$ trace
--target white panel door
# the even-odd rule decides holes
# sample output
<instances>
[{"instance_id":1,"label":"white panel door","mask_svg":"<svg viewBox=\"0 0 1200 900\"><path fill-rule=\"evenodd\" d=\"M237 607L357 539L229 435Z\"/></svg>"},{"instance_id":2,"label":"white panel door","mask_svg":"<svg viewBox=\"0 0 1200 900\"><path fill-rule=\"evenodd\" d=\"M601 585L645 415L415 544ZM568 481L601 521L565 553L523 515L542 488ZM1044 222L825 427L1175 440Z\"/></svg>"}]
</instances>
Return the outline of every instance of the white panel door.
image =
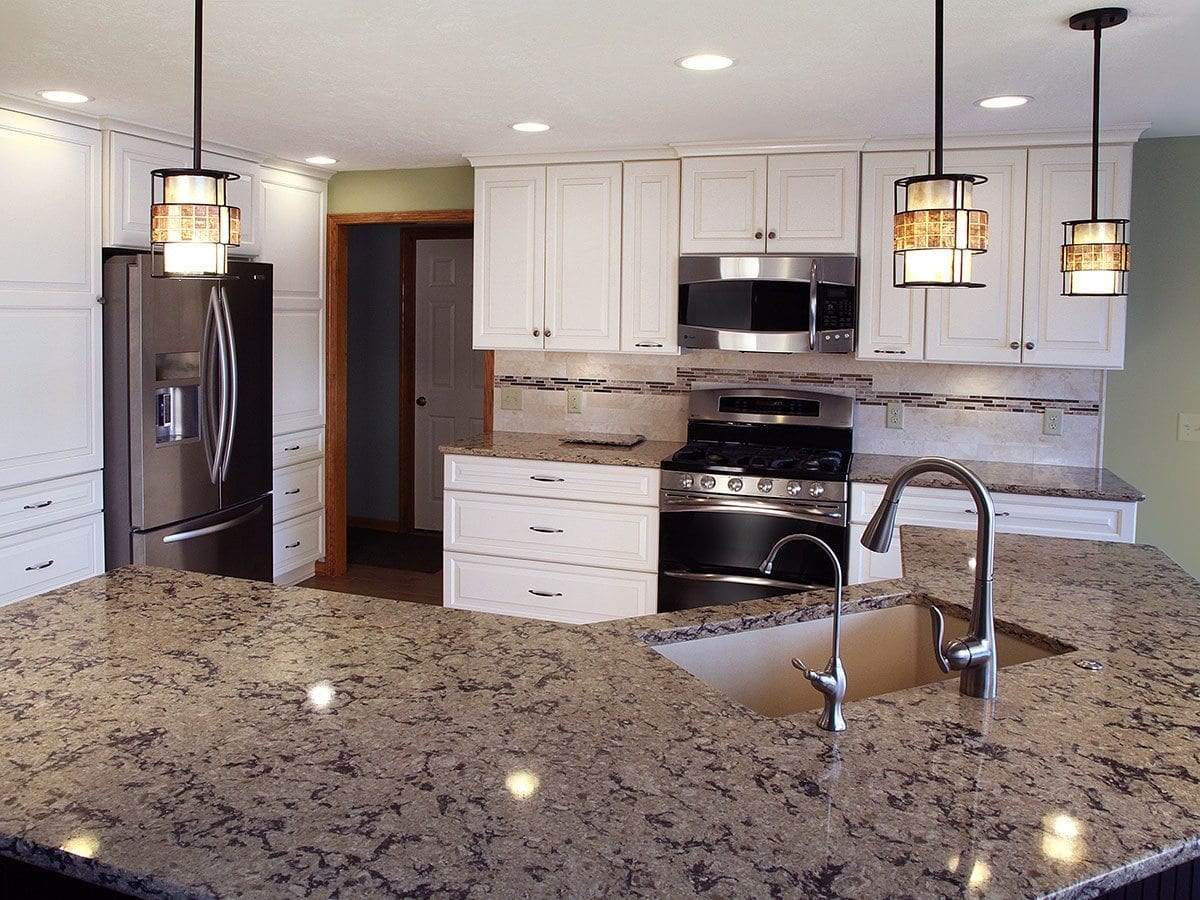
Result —
<instances>
[{"instance_id":1,"label":"white panel door","mask_svg":"<svg viewBox=\"0 0 1200 900\"><path fill-rule=\"evenodd\" d=\"M768 157L766 232L766 252L772 253L814 254L831 253L856 254L858 246L858 210L859 156L858 152L775 155Z\"/></svg>"},{"instance_id":2,"label":"white panel door","mask_svg":"<svg viewBox=\"0 0 1200 900\"><path fill-rule=\"evenodd\" d=\"M906 289L893 287L893 228L895 209L894 183L898 178L929 173L929 153L903 151L864 154L862 158L862 191L860 229L860 295L857 356L862 359L891 360L921 360L924 356L926 296L924 289Z\"/></svg>"},{"instance_id":3,"label":"white panel door","mask_svg":"<svg viewBox=\"0 0 1200 900\"><path fill-rule=\"evenodd\" d=\"M161 168L189 167L193 161L190 147L113 131L106 134L107 154L106 158L107 178L105 187L104 242L106 246L150 249L151 171Z\"/></svg>"},{"instance_id":4,"label":"white panel door","mask_svg":"<svg viewBox=\"0 0 1200 900\"><path fill-rule=\"evenodd\" d=\"M261 181L262 167L257 163L242 159L216 154L204 153L203 160L205 167L227 171L237 174L238 178L229 182L227 203L240 209L241 229L241 241L238 247L230 249L233 256L254 257L259 254L259 205L263 192ZM323 228L324 206L321 202L316 209L310 209L312 225L318 228ZM323 187L317 187L317 193L323 193Z\"/></svg>"},{"instance_id":5,"label":"white panel door","mask_svg":"<svg viewBox=\"0 0 1200 900\"><path fill-rule=\"evenodd\" d=\"M541 349L543 345L545 294L546 188L546 168L541 166L478 168L475 173L473 342L476 349Z\"/></svg>"},{"instance_id":6,"label":"white panel door","mask_svg":"<svg viewBox=\"0 0 1200 900\"><path fill-rule=\"evenodd\" d=\"M279 434L320 427L325 423L325 387L324 364L325 342L325 314L323 306L311 301L275 301L273 313L273 365L272 369L273 433Z\"/></svg>"},{"instance_id":7,"label":"white panel door","mask_svg":"<svg viewBox=\"0 0 1200 900\"><path fill-rule=\"evenodd\" d=\"M622 194L621 307L621 351L640 353L677 353L680 164L675 160L625 163Z\"/></svg>"},{"instance_id":8,"label":"white panel door","mask_svg":"<svg viewBox=\"0 0 1200 900\"><path fill-rule=\"evenodd\" d=\"M767 180L767 158L763 156L736 156L732 157L690 157L682 160L681 175L682 181L680 249L681 253L762 253L765 249Z\"/></svg>"},{"instance_id":9,"label":"white panel door","mask_svg":"<svg viewBox=\"0 0 1200 900\"><path fill-rule=\"evenodd\" d=\"M320 300L325 294L324 273L325 237L326 185L323 181L268 168L262 168L262 211L257 224L260 261L273 264L273 293L276 300Z\"/></svg>"},{"instance_id":10,"label":"white panel door","mask_svg":"<svg viewBox=\"0 0 1200 900\"><path fill-rule=\"evenodd\" d=\"M607 164L550 166L547 170L545 313L545 349L561 350L614 351L620 347L621 237L622 206L621 202L622 164Z\"/></svg>"},{"instance_id":11,"label":"white panel door","mask_svg":"<svg viewBox=\"0 0 1200 900\"><path fill-rule=\"evenodd\" d=\"M30 296L80 291L93 301L100 291L100 135L97 131L0 109L0 200L4 213L0 220L0 303L6 302L3 292L19 292L17 303L43 302Z\"/></svg>"},{"instance_id":12,"label":"white panel door","mask_svg":"<svg viewBox=\"0 0 1200 900\"><path fill-rule=\"evenodd\" d=\"M1060 258L1064 221L1090 217L1090 147L1031 149L1029 153L1028 222L1026 245L1024 341L1023 361L1027 364L1103 368L1123 368L1124 360L1126 297L1063 297ZM1101 147L1099 178L1099 216L1104 217L1128 217L1130 204L1132 148L1128 146Z\"/></svg>"},{"instance_id":13,"label":"white panel door","mask_svg":"<svg viewBox=\"0 0 1200 900\"><path fill-rule=\"evenodd\" d=\"M1027 152L1023 149L953 150L945 154L943 171L983 175L989 180L973 189L973 205L988 211L990 232L988 252L974 256L972 280L986 284L984 288L927 289L925 359L939 361L977 363L1020 363L1024 288L1025 209Z\"/></svg>"},{"instance_id":14,"label":"white panel door","mask_svg":"<svg viewBox=\"0 0 1200 900\"><path fill-rule=\"evenodd\" d=\"M416 346L415 371L416 404L414 422L414 524L417 529L442 530L444 468L438 446L471 436L483 415L482 377L484 365L484 352L472 350L472 240L421 240L416 243L415 332Z\"/></svg>"}]
</instances>

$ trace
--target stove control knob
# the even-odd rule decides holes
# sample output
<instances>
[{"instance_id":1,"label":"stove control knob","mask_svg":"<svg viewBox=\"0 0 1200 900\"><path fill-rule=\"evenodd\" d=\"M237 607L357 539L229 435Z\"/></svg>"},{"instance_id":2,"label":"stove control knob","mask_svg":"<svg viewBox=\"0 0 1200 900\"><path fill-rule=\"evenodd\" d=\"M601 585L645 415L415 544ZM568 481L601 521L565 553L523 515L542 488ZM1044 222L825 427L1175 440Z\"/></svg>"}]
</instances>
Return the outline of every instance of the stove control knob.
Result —
<instances>
[{"instance_id":1,"label":"stove control knob","mask_svg":"<svg viewBox=\"0 0 1200 900\"><path fill-rule=\"evenodd\" d=\"M773 480L764 478L757 481L757 488L760 493L767 494L771 493L773 488Z\"/></svg>"},{"instance_id":2,"label":"stove control knob","mask_svg":"<svg viewBox=\"0 0 1200 900\"><path fill-rule=\"evenodd\" d=\"M796 481L789 481L786 487L788 494L792 496L797 496L801 494L803 490L803 483Z\"/></svg>"},{"instance_id":3,"label":"stove control knob","mask_svg":"<svg viewBox=\"0 0 1200 900\"><path fill-rule=\"evenodd\" d=\"M710 475L705 475L700 478L699 483L701 488L707 490L714 489L716 482L714 477Z\"/></svg>"},{"instance_id":4,"label":"stove control knob","mask_svg":"<svg viewBox=\"0 0 1200 900\"><path fill-rule=\"evenodd\" d=\"M692 475L688 474L683 474L679 476L679 487L683 489L690 489L694 483L694 479Z\"/></svg>"},{"instance_id":5,"label":"stove control knob","mask_svg":"<svg viewBox=\"0 0 1200 900\"><path fill-rule=\"evenodd\" d=\"M732 492L740 492L743 486L743 482L741 478L736 477L732 477L728 480L727 485L728 489Z\"/></svg>"},{"instance_id":6,"label":"stove control knob","mask_svg":"<svg viewBox=\"0 0 1200 900\"><path fill-rule=\"evenodd\" d=\"M809 495L815 498L822 496L825 492L824 486L820 484L814 484L809 487Z\"/></svg>"}]
</instances>

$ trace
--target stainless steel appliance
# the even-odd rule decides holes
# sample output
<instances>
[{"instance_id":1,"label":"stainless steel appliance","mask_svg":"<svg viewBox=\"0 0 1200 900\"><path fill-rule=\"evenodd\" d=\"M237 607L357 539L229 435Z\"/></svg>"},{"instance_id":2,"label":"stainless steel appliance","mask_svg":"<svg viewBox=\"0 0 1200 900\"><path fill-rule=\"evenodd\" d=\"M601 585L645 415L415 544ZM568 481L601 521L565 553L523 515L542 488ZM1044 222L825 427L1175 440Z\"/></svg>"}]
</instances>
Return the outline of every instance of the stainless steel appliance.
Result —
<instances>
[{"instance_id":1,"label":"stainless steel appliance","mask_svg":"<svg viewBox=\"0 0 1200 900\"><path fill-rule=\"evenodd\" d=\"M220 281L152 278L149 253L109 257L104 266L104 468L106 558L110 568L132 562L263 580L272 579L271 452L272 267L263 263L231 262L231 279Z\"/></svg>"},{"instance_id":2,"label":"stainless steel appliance","mask_svg":"<svg viewBox=\"0 0 1200 900\"><path fill-rule=\"evenodd\" d=\"M659 610L664 611L729 603L836 584L835 566L813 543L796 540L779 549L768 576L760 568L778 542L791 534L809 534L831 546L844 569L848 562L848 478L852 456L853 398L819 392L755 387L732 387L692 391L690 401L687 445L661 463Z\"/></svg>"},{"instance_id":3,"label":"stainless steel appliance","mask_svg":"<svg viewBox=\"0 0 1200 900\"><path fill-rule=\"evenodd\" d=\"M765 352L854 352L857 309L857 258L850 257L721 256L685 256L680 258L679 345L685 348L709 348Z\"/></svg>"}]
</instances>

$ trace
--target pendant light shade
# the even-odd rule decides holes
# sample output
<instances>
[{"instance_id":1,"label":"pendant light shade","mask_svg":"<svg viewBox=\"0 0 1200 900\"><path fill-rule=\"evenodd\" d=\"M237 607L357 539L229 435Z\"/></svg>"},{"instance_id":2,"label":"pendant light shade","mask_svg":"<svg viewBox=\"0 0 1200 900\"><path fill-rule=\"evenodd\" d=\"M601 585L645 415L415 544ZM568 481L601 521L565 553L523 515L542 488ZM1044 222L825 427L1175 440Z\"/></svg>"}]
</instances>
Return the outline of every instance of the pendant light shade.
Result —
<instances>
[{"instance_id":1,"label":"pendant light shade","mask_svg":"<svg viewBox=\"0 0 1200 900\"><path fill-rule=\"evenodd\" d=\"M203 0L196 0L193 168L159 169L152 171L151 246L155 259L152 271L156 277L189 278L218 278L226 276L228 271L228 247L240 245L240 209L227 203L227 184L239 177L236 173L201 168L201 116Z\"/></svg>"},{"instance_id":2,"label":"pendant light shade","mask_svg":"<svg viewBox=\"0 0 1200 900\"><path fill-rule=\"evenodd\" d=\"M943 170L943 0L935 0L935 161L933 174L898 179L895 184L894 255L894 286L899 287L984 287L972 279L972 260L975 255L988 249L988 213L973 206L973 187L988 180L982 176L966 174L945 174Z\"/></svg>"},{"instance_id":3,"label":"pendant light shade","mask_svg":"<svg viewBox=\"0 0 1200 900\"><path fill-rule=\"evenodd\" d=\"M1063 294L1067 296L1123 296L1127 294L1127 275L1131 264L1126 232L1129 219L1100 219L1098 213L1100 65L1102 30L1125 22L1129 14L1125 8L1100 8L1073 15L1068 23L1073 30L1091 30L1094 35L1092 147L1091 218L1083 220L1064 221L1064 241L1061 251L1061 270L1063 274Z\"/></svg>"}]
</instances>

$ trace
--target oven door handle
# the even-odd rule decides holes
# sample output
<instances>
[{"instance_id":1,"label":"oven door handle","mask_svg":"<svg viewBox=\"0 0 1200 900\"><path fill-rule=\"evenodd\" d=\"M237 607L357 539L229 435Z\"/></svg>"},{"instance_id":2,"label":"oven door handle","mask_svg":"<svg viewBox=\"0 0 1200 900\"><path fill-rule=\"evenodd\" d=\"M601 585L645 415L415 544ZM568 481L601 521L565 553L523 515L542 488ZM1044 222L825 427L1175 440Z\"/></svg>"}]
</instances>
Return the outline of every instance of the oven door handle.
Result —
<instances>
[{"instance_id":1,"label":"oven door handle","mask_svg":"<svg viewBox=\"0 0 1200 900\"><path fill-rule=\"evenodd\" d=\"M750 513L785 518L815 521L829 520L838 521L844 520L843 512L833 509L818 507L783 507L761 503L738 503L712 497L668 494L661 499L660 510L664 513L693 511L698 512L719 512Z\"/></svg>"},{"instance_id":2,"label":"oven door handle","mask_svg":"<svg viewBox=\"0 0 1200 900\"><path fill-rule=\"evenodd\" d=\"M830 585L788 581L758 576L671 570L660 573L665 577L708 582L733 583L757 586L787 588L797 592L811 590L827 590Z\"/></svg>"}]
</instances>

